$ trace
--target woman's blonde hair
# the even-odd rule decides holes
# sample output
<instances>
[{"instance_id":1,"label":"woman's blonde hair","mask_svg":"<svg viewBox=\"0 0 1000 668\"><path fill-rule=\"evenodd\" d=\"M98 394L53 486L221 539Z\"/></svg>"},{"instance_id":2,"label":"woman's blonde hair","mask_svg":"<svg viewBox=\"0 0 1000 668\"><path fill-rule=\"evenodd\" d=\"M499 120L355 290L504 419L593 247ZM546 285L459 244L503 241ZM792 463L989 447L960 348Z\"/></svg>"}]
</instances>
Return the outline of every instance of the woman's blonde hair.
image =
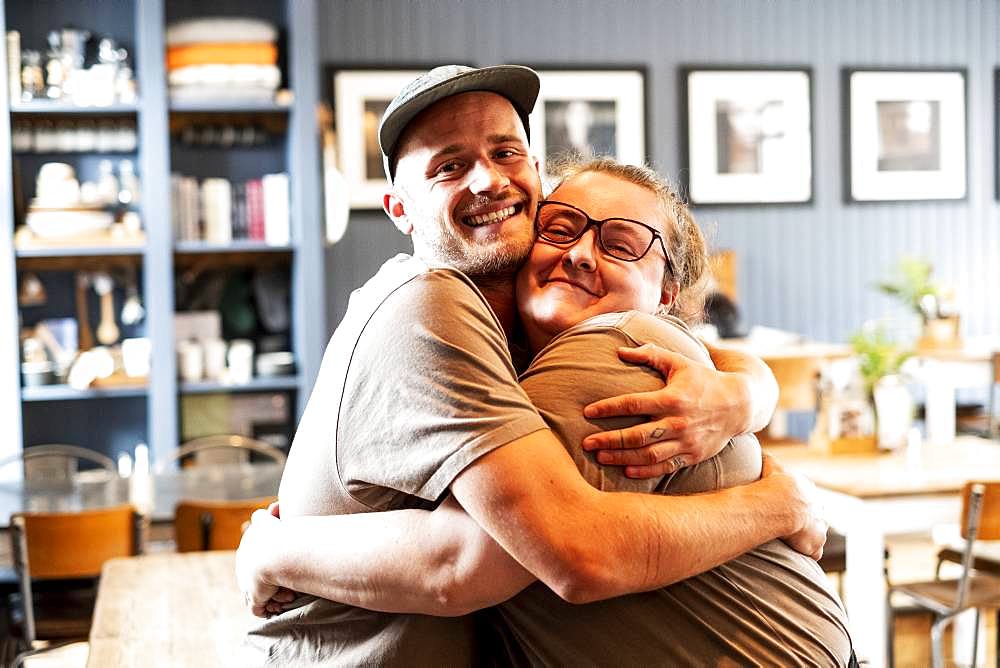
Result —
<instances>
[{"instance_id":1,"label":"woman's blonde hair","mask_svg":"<svg viewBox=\"0 0 1000 668\"><path fill-rule=\"evenodd\" d=\"M669 260L664 272L663 288L676 286L677 295L666 312L692 324L703 320L708 261L705 240L687 205L670 182L648 166L624 164L610 157L592 157L570 156L557 161L555 167L560 184L575 176L590 172L607 174L647 189L656 195L659 207L670 225L664 240Z\"/></svg>"}]
</instances>

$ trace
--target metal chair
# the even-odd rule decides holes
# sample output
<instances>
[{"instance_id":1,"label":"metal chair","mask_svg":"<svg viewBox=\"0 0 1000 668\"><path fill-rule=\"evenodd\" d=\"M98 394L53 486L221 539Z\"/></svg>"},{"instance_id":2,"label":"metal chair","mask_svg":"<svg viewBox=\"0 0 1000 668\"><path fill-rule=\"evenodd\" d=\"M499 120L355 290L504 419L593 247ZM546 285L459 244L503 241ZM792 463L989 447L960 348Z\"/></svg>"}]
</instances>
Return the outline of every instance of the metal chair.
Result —
<instances>
[{"instance_id":1,"label":"metal chair","mask_svg":"<svg viewBox=\"0 0 1000 668\"><path fill-rule=\"evenodd\" d=\"M993 353L991 359L991 367L992 375L990 388L988 414L989 418L988 429L988 436L992 438L1000 438L1000 407L996 406L1000 398L1000 392L998 392L998 386L1000 386L1000 351Z\"/></svg>"},{"instance_id":2,"label":"metal chair","mask_svg":"<svg viewBox=\"0 0 1000 668\"><path fill-rule=\"evenodd\" d=\"M931 631L933 667L943 667L943 634L946 626L960 613L970 609L976 609L972 665L976 665L980 608L1000 608L1000 578L975 572L973 558L974 545L977 539L992 540L1000 539L1000 482L971 482L966 484L963 492L962 535L966 543L962 559L962 576L956 580L938 580L898 585L891 588L888 594L901 593L909 597L917 607L930 611L935 615ZM890 605L889 639L893 637L894 621ZM1000 651L1000 630L998 630L998 651Z\"/></svg>"},{"instance_id":3,"label":"metal chair","mask_svg":"<svg viewBox=\"0 0 1000 668\"><path fill-rule=\"evenodd\" d=\"M276 501L275 496L251 499L234 501L182 501L176 505L174 523L175 539L178 552L214 550L233 550L239 546L244 526L256 509L266 509L271 502Z\"/></svg>"},{"instance_id":4,"label":"metal chair","mask_svg":"<svg viewBox=\"0 0 1000 668\"><path fill-rule=\"evenodd\" d=\"M117 472L115 462L104 454L79 446L63 444L44 444L25 448L22 452L0 461L0 467L19 461L23 462L25 479L32 482L53 481L71 481L79 471L79 462L83 460L96 464L98 468L113 473Z\"/></svg>"},{"instance_id":5,"label":"metal chair","mask_svg":"<svg viewBox=\"0 0 1000 668\"><path fill-rule=\"evenodd\" d=\"M287 458L284 452L262 441L240 435L232 434L230 435L214 435L194 439L183 444L157 466L161 469L174 462L192 459L195 465L211 465L248 462L250 453L256 453L270 459L283 466Z\"/></svg>"},{"instance_id":6,"label":"metal chair","mask_svg":"<svg viewBox=\"0 0 1000 668\"><path fill-rule=\"evenodd\" d=\"M29 651L37 638L85 639L89 631L94 591L93 582L99 577L103 564L110 558L139 554L141 544L142 518L130 504L115 507L62 513L17 513L11 516L11 536L15 569L18 577L23 615L23 641ZM57 613L36 617L36 605L33 581L81 585L84 581L84 597L76 597L75 602L84 604L76 606L77 615L70 615L64 600L60 600Z\"/></svg>"}]
</instances>

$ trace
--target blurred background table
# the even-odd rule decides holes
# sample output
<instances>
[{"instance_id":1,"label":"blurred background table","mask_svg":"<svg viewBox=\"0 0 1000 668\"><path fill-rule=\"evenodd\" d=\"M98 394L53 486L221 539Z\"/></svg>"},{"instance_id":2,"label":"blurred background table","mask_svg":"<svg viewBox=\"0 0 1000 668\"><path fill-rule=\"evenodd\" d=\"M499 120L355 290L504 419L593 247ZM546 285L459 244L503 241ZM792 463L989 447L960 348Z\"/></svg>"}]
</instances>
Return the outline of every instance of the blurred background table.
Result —
<instances>
[{"instance_id":1,"label":"blurred background table","mask_svg":"<svg viewBox=\"0 0 1000 668\"><path fill-rule=\"evenodd\" d=\"M831 455L799 445L770 446L766 449L789 469L805 475L817 485L826 517L832 528L846 536L846 570L844 574L843 589L854 645L859 657L874 666L886 666L886 601L887 589L884 573L885 537L896 535L930 534L935 525L954 523L961 514L961 487L969 480L1000 480L1000 441L968 436L945 445L922 444L915 449L865 455Z\"/></svg>"}]
</instances>

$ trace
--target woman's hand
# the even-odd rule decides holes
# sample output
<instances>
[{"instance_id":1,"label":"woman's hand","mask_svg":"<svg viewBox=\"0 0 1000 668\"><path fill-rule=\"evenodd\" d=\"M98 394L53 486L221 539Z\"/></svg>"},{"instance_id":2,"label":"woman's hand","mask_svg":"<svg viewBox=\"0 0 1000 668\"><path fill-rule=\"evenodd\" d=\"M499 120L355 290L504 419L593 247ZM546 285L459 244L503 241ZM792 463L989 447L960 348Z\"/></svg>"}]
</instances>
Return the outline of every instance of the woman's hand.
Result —
<instances>
[{"instance_id":1,"label":"woman's hand","mask_svg":"<svg viewBox=\"0 0 1000 668\"><path fill-rule=\"evenodd\" d=\"M238 585L243 594L246 603L254 615L260 617L269 617L284 611L286 605L295 599L295 593L280 586L271 575L271 556L275 547L281 545L281 523L278 505L276 501L266 510L258 510L254 512L241 540L236 556L236 576Z\"/></svg>"},{"instance_id":2,"label":"woman's hand","mask_svg":"<svg viewBox=\"0 0 1000 668\"><path fill-rule=\"evenodd\" d=\"M592 418L646 415L652 418L649 422L618 430L593 434L584 439L582 446L587 451L597 451L597 461L603 464L625 466L625 475L636 478L658 477L701 462L717 454L734 436L744 432L750 420L750 380L742 373L719 371L652 344L619 349L619 357L626 362L649 366L665 376L665 387L656 391L624 395L596 402L585 407L585 417Z\"/></svg>"},{"instance_id":3,"label":"woman's hand","mask_svg":"<svg viewBox=\"0 0 1000 668\"><path fill-rule=\"evenodd\" d=\"M829 525L823 517L823 508L817 497L815 485L803 475L791 473L784 470L773 457L765 453L763 457L762 478L783 485L789 495L789 508L796 510L799 518L799 528L794 532L782 537L782 541L796 551L817 561L822 558Z\"/></svg>"}]
</instances>

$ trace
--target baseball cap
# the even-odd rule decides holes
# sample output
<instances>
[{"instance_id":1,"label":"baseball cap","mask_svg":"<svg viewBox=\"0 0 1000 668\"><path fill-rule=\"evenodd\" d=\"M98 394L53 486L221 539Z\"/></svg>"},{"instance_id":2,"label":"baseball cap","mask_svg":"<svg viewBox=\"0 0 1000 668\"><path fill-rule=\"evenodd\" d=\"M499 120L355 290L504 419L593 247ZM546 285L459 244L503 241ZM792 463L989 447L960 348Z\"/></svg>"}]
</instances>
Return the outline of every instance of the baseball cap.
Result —
<instances>
[{"instance_id":1,"label":"baseball cap","mask_svg":"<svg viewBox=\"0 0 1000 668\"><path fill-rule=\"evenodd\" d=\"M528 67L513 65L503 65L480 68L458 65L445 65L433 69L412 81L390 103L380 122L378 136L385 172L390 182L394 179L395 166L394 155L399 139L406 127L420 112L444 98L463 93L477 91L495 92L507 98L512 104L522 121L526 134L530 134L528 118L538 95L540 84L537 73Z\"/></svg>"}]
</instances>

